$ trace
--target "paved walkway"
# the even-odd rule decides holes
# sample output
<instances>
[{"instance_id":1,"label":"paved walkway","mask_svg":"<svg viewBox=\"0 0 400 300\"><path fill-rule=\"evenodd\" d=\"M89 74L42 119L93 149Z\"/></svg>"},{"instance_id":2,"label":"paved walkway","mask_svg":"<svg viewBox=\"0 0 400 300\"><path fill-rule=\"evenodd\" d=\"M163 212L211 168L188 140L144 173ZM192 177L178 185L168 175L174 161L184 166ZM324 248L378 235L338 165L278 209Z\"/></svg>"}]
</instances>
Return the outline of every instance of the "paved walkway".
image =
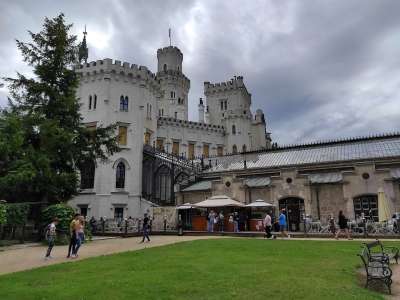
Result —
<instances>
[{"instance_id":1,"label":"paved walkway","mask_svg":"<svg viewBox=\"0 0 400 300\"><path fill-rule=\"evenodd\" d=\"M54 246L52 253L53 259L45 261L44 257L47 247L43 246L24 247L5 250L0 252L0 275L3 274L31 269L48 265L78 260L90 257L105 255L116 253L172 244L179 242L203 239L222 238L215 236L160 236L151 236L151 243L138 243L141 241L141 237L129 238L117 238L101 240L97 240L83 245L79 252L80 252L80 257L76 259L67 259L66 256L68 246Z\"/></svg>"}]
</instances>

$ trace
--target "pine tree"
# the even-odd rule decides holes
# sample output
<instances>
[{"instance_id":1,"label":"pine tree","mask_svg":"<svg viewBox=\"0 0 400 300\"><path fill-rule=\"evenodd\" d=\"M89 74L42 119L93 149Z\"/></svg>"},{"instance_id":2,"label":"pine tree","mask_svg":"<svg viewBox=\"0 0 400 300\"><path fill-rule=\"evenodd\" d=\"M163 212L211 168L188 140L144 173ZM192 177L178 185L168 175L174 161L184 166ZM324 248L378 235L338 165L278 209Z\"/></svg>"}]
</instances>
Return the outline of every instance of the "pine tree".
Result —
<instances>
[{"instance_id":1,"label":"pine tree","mask_svg":"<svg viewBox=\"0 0 400 300\"><path fill-rule=\"evenodd\" d=\"M64 15L61 14L52 19L45 18L43 29L38 33L33 33L29 31L32 41L27 43L17 40L17 45L25 61L33 68L35 78L28 78L17 72L17 78L6 78L12 99L9 103L9 107L0 113L0 197L10 201L35 201L58 202L67 200L78 192L78 171L89 161L97 161L104 162L112 154L119 151L116 134L116 126L100 127L93 131L84 126L79 110L79 102L76 95L79 79L73 68L76 63L76 36L69 34L72 24L65 24Z\"/></svg>"}]
</instances>

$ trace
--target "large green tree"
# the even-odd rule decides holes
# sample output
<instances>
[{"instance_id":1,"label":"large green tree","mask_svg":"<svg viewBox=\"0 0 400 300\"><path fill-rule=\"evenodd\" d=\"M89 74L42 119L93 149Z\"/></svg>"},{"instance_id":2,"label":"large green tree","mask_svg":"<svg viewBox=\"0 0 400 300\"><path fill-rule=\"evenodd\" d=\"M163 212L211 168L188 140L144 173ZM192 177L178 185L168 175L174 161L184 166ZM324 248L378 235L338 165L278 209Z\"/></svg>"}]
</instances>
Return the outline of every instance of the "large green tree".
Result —
<instances>
[{"instance_id":1,"label":"large green tree","mask_svg":"<svg viewBox=\"0 0 400 300\"><path fill-rule=\"evenodd\" d=\"M79 180L77 171L89 161L106 161L108 157L119 150L114 125L89 130L82 122L82 118L79 111L79 102L75 94L80 80L73 69L77 62L77 51L76 36L70 34L71 24L65 24L64 15L61 14L52 19L45 18L43 29L38 33L33 33L29 31L32 41L27 43L17 40L17 45L24 59L32 68L35 76L31 79L17 72L17 78L6 78L9 88L11 97L8 108L0 112L0 197L12 202L37 201L46 201L55 203L67 200L73 195L77 193Z\"/></svg>"}]
</instances>

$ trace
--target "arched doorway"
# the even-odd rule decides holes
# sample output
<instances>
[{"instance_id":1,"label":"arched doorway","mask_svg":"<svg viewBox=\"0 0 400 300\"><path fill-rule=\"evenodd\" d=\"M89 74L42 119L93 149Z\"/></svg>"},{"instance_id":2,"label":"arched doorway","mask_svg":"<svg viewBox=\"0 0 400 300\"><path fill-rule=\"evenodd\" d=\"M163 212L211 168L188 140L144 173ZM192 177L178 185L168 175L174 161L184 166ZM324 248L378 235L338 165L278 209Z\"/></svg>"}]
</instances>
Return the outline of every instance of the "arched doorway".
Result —
<instances>
[{"instance_id":1,"label":"arched doorway","mask_svg":"<svg viewBox=\"0 0 400 300\"><path fill-rule=\"evenodd\" d=\"M285 208L287 217L288 227L289 231L299 231L300 229L300 223L302 223L302 216L304 213L304 200L300 198L296 197L289 197L279 200L279 210Z\"/></svg>"}]
</instances>

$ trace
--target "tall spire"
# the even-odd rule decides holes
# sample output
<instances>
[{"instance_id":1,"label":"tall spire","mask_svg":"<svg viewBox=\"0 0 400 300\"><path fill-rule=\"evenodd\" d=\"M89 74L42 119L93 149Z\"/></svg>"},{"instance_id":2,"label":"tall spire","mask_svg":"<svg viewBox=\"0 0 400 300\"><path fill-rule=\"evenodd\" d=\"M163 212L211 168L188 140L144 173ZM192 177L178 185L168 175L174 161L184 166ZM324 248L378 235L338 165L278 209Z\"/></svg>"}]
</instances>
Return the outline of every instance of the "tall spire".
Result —
<instances>
[{"instance_id":1,"label":"tall spire","mask_svg":"<svg viewBox=\"0 0 400 300\"><path fill-rule=\"evenodd\" d=\"M171 37L171 28L170 27L168 33L169 31L169 36L170 46L172 46Z\"/></svg>"},{"instance_id":2,"label":"tall spire","mask_svg":"<svg viewBox=\"0 0 400 300\"><path fill-rule=\"evenodd\" d=\"M82 41L80 45L79 46L79 54L78 52L79 57L79 61L80 63L83 59L87 64L88 54L88 49L86 41L86 37L87 33L86 28L86 24L85 27L83 34L84 36Z\"/></svg>"}]
</instances>

